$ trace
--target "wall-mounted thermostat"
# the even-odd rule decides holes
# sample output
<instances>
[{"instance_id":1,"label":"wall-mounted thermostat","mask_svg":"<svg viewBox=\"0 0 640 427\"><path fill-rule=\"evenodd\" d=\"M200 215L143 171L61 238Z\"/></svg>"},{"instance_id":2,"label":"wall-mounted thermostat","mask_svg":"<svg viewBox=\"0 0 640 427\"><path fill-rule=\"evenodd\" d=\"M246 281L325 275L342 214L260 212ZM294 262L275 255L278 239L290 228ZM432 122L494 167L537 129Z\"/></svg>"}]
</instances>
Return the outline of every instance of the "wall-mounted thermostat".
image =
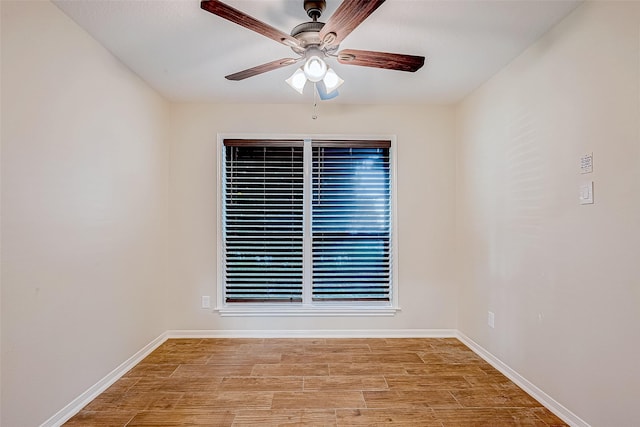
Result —
<instances>
[{"instance_id":1,"label":"wall-mounted thermostat","mask_svg":"<svg viewBox=\"0 0 640 427\"><path fill-rule=\"evenodd\" d=\"M593 153L590 153L583 155L580 160L580 173L583 174L592 173L593 171Z\"/></svg>"}]
</instances>

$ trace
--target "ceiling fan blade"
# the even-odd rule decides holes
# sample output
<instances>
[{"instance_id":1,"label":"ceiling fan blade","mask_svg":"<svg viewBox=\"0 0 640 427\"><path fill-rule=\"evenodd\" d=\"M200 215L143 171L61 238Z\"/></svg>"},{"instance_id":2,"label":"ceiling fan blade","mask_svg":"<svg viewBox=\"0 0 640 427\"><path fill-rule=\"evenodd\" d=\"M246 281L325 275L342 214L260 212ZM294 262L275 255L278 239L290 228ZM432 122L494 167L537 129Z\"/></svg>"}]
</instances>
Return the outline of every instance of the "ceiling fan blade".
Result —
<instances>
[{"instance_id":1,"label":"ceiling fan blade","mask_svg":"<svg viewBox=\"0 0 640 427\"><path fill-rule=\"evenodd\" d=\"M326 23L319 34L320 39L328 46L336 46L370 15L386 0L344 0Z\"/></svg>"},{"instance_id":2,"label":"ceiling fan blade","mask_svg":"<svg viewBox=\"0 0 640 427\"><path fill-rule=\"evenodd\" d=\"M230 75L225 76L226 79L236 81L242 80L251 77L270 71L290 65L295 63L299 61L299 59L289 58L283 58L267 63L238 72Z\"/></svg>"},{"instance_id":3,"label":"ceiling fan blade","mask_svg":"<svg viewBox=\"0 0 640 427\"><path fill-rule=\"evenodd\" d=\"M421 56L360 50L346 49L338 52L338 61L342 64L363 66L403 71L414 72L421 68L424 65L425 57Z\"/></svg>"},{"instance_id":4,"label":"ceiling fan blade","mask_svg":"<svg viewBox=\"0 0 640 427\"><path fill-rule=\"evenodd\" d=\"M300 45L298 40L289 35L236 9L218 0L204 0L200 2L202 9L228 20L276 41L290 47L297 47Z\"/></svg>"}]
</instances>

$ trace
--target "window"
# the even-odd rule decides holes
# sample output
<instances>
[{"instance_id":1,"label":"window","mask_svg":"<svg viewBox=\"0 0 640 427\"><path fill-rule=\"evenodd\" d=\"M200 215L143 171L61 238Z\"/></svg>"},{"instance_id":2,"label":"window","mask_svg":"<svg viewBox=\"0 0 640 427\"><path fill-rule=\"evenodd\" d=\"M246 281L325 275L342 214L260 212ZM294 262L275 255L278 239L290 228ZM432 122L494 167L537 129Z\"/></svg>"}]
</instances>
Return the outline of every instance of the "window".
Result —
<instances>
[{"instance_id":1,"label":"window","mask_svg":"<svg viewBox=\"0 0 640 427\"><path fill-rule=\"evenodd\" d=\"M222 139L221 221L222 277L218 303L220 309L228 308L260 311L269 306L292 310L316 311L338 306L354 309L385 309L393 306L393 268L391 150L391 141L352 140L262 140Z\"/></svg>"},{"instance_id":2,"label":"window","mask_svg":"<svg viewBox=\"0 0 640 427\"><path fill-rule=\"evenodd\" d=\"M224 200L223 205L225 264L224 269L225 303L248 302L302 302L303 274L303 193L304 189L303 172L303 143L284 146L277 142L263 143L251 143L225 140Z\"/></svg>"},{"instance_id":3,"label":"window","mask_svg":"<svg viewBox=\"0 0 640 427\"><path fill-rule=\"evenodd\" d=\"M390 301L390 243L391 239L390 220L390 185L389 144L368 142L363 144L336 142L312 142L312 241L313 301Z\"/></svg>"}]
</instances>

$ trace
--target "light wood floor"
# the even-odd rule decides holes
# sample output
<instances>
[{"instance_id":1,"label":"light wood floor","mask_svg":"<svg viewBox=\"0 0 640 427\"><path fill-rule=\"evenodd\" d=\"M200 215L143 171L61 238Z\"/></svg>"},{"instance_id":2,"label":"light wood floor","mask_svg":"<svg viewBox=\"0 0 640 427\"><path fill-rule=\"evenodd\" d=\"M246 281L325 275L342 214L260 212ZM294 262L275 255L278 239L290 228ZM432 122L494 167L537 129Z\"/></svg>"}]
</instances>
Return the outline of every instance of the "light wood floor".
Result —
<instances>
[{"instance_id":1,"label":"light wood floor","mask_svg":"<svg viewBox=\"0 0 640 427\"><path fill-rule=\"evenodd\" d=\"M476 426L566 426L563 422L456 339L173 339L167 341L64 425L69 426L148 426L335 425Z\"/></svg>"}]
</instances>

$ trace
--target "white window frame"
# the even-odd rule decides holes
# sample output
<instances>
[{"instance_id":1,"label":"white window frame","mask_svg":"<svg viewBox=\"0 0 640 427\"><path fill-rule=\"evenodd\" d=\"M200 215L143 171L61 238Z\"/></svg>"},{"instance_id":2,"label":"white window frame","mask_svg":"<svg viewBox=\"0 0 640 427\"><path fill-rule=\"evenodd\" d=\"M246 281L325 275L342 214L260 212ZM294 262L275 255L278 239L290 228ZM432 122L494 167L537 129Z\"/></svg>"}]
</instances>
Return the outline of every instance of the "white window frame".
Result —
<instances>
[{"instance_id":1,"label":"white window frame","mask_svg":"<svg viewBox=\"0 0 640 427\"><path fill-rule=\"evenodd\" d=\"M397 168L396 139L395 135L366 135L284 134L237 134L217 134L217 163L217 268L216 305L214 309L222 316L394 316L399 309L397 208ZM224 252L223 229L223 199L224 139L272 140L277 139L290 140L295 139L305 141L305 161L304 174L305 178L304 225L305 234L311 225L311 205L308 200L311 196L311 169L307 157L311 155L310 145L312 140L387 140L391 142L390 152L391 204L391 282L390 287L391 297L389 302L329 302L314 303L311 298L311 272L308 268L304 270L303 302L299 304L284 303L235 303L229 304L224 301ZM311 256L311 239L305 239L304 252L305 259Z\"/></svg>"}]
</instances>

